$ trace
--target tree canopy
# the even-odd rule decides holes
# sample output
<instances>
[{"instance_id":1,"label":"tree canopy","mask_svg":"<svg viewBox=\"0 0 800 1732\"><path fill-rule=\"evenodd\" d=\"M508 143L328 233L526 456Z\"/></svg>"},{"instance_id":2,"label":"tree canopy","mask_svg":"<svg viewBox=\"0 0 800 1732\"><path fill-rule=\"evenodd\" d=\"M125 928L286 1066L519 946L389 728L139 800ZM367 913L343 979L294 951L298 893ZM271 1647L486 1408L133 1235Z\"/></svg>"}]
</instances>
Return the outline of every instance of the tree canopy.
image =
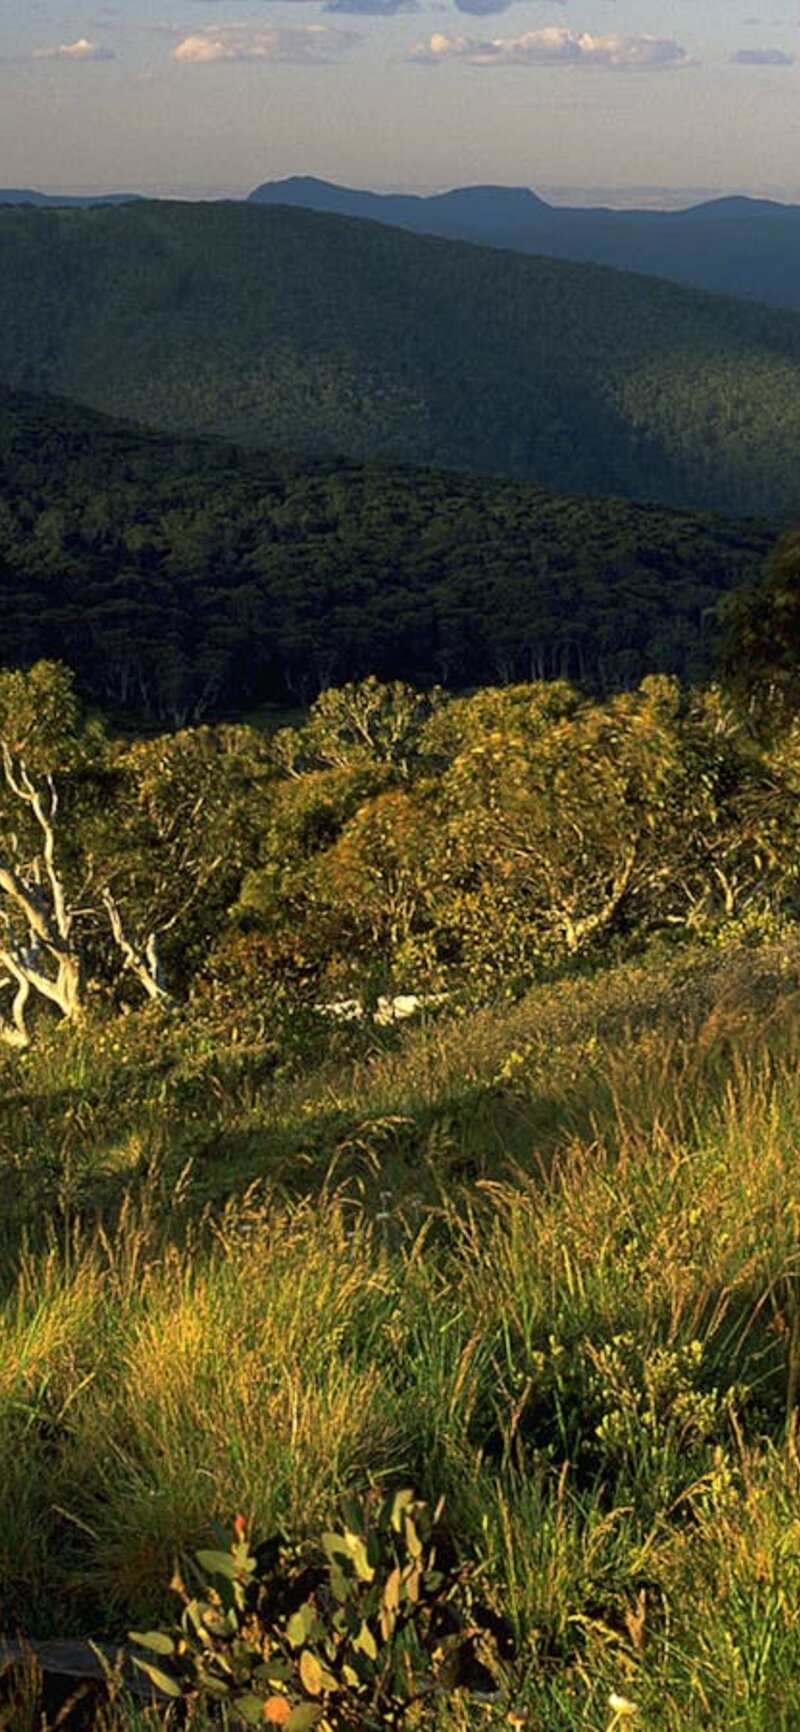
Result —
<instances>
[{"instance_id":1,"label":"tree canopy","mask_svg":"<svg viewBox=\"0 0 800 1732\"><path fill-rule=\"evenodd\" d=\"M384 468L241 452L207 441L146 436L71 405L0 391L0 572L6 665L25 665L43 657L68 659L84 697L135 722L176 725L263 703L304 703L322 688L374 676L430 687L566 677L596 694L634 685L649 672L675 673L690 683L710 673L717 603L731 588L754 581L776 532L766 523L608 500L554 495L536 487L416 468Z\"/></svg>"},{"instance_id":2,"label":"tree canopy","mask_svg":"<svg viewBox=\"0 0 800 1732\"><path fill-rule=\"evenodd\" d=\"M531 480L553 489L650 499L670 504L791 518L796 508L796 453L800 428L800 317L627 273L407 234L356 220L262 205L145 202L110 208L52 210L0 207L0 378L17 388L56 392L164 431L211 434L249 444L388 463L414 462Z\"/></svg>"}]
</instances>

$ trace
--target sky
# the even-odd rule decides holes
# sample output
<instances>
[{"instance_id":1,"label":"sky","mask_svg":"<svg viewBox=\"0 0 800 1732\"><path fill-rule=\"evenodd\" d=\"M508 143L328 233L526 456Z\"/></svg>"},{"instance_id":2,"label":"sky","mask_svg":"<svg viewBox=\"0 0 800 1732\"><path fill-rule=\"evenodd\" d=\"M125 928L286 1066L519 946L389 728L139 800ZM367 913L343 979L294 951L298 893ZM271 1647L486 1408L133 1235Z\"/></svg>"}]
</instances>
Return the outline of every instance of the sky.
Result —
<instances>
[{"instance_id":1,"label":"sky","mask_svg":"<svg viewBox=\"0 0 800 1732\"><path fill-rule=\"evenodd\" d=\"M800 201L800 0L760 9L760 0L84 0L0 0L0 186L59 191L135 190L176 197L242 196L262 181L307 173L352 186L425 192L477 182L529 186L558 202L678 204L733 190Z\"/></svg>"}]
</instances>

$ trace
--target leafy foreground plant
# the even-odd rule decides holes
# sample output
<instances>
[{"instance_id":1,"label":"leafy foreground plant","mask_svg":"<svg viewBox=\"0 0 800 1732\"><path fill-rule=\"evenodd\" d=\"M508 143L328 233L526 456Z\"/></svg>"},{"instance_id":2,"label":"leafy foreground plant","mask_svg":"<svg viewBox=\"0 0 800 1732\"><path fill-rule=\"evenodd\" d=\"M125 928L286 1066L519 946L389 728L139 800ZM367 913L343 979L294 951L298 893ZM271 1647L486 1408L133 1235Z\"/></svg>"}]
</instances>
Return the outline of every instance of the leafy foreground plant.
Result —
<instances>
[{"instance_id":1,"label":"leafy foreground plant","mask_svg":"<svg viewBox=\"0 0 800 1732\"><path fill-rule=\"evenodd\" d=\"M162 1692L205 1705L222 1704L244 1725L276 1725L290 1732L338 1732L345 1728L376 1729L416 1723L427 1701L460 1688L481 1695L496 1693L510 1644L505 1622L474 1597L475 1565L438 1560L434 1536L442 1505L433 1511L407 1488L383 1500L373 1491L362 1502L348 1501L341 1529L320 1536L324 1562L309 1562L307 1553L278 1536L250 1551L243 1518L237 1518L231 1549L196 1553L204 1581L201 1595L192 1597L179 1577L172 1583L185 1603L179 1626L172 1632L131 1633L131 1640L158 1659L135 1658L135 1663Z\"/></svg>"}]
</instances>

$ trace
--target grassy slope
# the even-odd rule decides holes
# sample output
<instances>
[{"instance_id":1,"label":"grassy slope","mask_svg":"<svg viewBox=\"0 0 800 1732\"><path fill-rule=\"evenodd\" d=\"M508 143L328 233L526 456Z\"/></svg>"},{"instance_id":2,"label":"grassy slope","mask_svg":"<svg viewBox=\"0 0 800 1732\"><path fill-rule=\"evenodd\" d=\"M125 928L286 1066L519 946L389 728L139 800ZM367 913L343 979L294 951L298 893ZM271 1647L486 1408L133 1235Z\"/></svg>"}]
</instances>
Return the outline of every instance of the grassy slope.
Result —
<instances>
[{"instance_id":1,"label":"grassy slope","mask_svg":"<svg viewBox=\"0 0 800 1732\"><path fill-rule=\"evenodd\" d=\"M800 323L795 316L723 301L652 280L418 237L357 221L257 206L143 204L114 210L0 210L4 271L0 294L0 375L13 384L64 393L153 425L303 449L455 465L539 480L546 485L792 516L796 508L795 455L800 424Z\"/></svg>"},{"instance_id":2,"label":"grassy slope","mask_svg":"<svg viewBox=\"0 0 800 1732\"><path fill-rule=\"evenodd\" d=\"M791 1727L800 1713L795 1438L787 1419L797 1394L797 1004L800 952L792 940L762 951L669 952L575 984L540 989L519 1005L377 1039L344 1031L279 1052L249 1031L160 1025L148 1014L53 1043L3 1067L2 1121L6 1280L0 1328L0 1624L46 1633L109 1634L164 1614L174 1555L241 1508L259 1533L281 1519L297 1534L317 1531L342 1487L385 1475L445 1493L454 1536L484 1558L492 1590L519 1630L522 1660L511 1694L537 1728L607 1727L610 1689L633 1696L649 1729ZM464 1705L436 1723L464 1727L486 1722Z\"/></svg>"}]
</instances>

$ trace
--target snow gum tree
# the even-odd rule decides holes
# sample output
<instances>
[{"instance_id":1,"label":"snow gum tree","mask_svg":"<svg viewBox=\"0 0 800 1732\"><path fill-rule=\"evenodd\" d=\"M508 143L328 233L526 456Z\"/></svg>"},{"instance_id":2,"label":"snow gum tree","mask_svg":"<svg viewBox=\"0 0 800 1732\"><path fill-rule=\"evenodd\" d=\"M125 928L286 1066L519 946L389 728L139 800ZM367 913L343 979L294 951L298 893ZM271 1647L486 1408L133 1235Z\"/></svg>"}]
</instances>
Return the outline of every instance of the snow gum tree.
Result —
<instances>
[{"instance_id":1,"label":"snow gum tree","mask_svg":"<svg viewBox=\"0 0 800 1732\"><path fill-rule=\"evenodd\" d=\"M80 1022L86 1009L87 955L98 950L97 932L101 924L118 969L132 975L148 997L166 1001L169 996L161 974L155 929L140 936L127 927L111 883L105 880L92 843L97 837L98 780L108 773L109 748L99 727L82 727L70 671L57 664L40 662L27 672L3 671L0 678L0 1041L18 1048L30 1045L38 1017L45 1006L65 1022Z\"/></svg>"}]
</instances>

